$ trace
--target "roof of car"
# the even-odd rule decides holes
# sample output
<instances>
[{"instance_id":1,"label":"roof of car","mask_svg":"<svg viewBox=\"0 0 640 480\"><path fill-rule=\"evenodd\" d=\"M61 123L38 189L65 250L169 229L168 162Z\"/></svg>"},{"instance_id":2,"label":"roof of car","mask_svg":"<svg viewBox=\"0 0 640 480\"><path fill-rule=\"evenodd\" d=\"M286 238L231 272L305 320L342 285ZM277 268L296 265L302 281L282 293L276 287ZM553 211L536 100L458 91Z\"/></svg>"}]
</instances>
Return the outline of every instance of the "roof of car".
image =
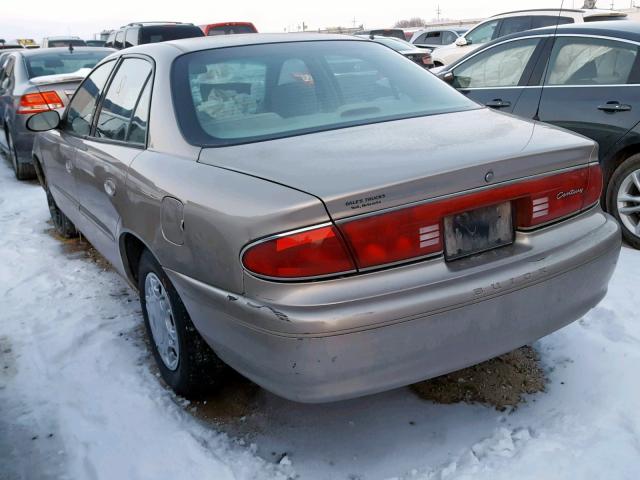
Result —
<instances>
[{"instance_id":1,"label":"roof of car","mask_svg":"<svg viewBox=\"0 0 640 480\"><path fill-rule=\"evenodd\" d=\"M539 9L530 9L510 11L494 15L491 18L508 15L525 13L544 12L552 12L581 13L587 16L597 16L601 15L614 16L627 16L626 13L613 10L595 9L583 9L561 8L541 8Z\"/></svg>"},{"instance_id":2,"label":"roof of car","mask_svg":"<svg viewBox=\"0 0 640 480\"><path fill-rule=\"evenodd\" d=\"M25 49L17 50L11 53L18 53L24 57L30 57L44 55L52 53L69 53L69 47L54 47L53 48L35 49ZM73 51L78 53L91 52L114 52L115 50L111 48L101 47L74 47Z\"/></svg>"},{"instance_id":3,"label":"roof of car","mask_svg":"<svg viewBox=\"0 0 640 480\"><path fill-rule=\"evenodd\" d=\"M614 20L610 21L603 21L572 24L564 24L557 27L554 26L519 32L493 41L503 41L507 38L515 38L524 36L552 34L556 32L559 34L580 34L608 36L637 41L640 41L640 22L624 20Z\"/></svg>"},{"instance_id":4,"label":"roof of car","mask_svg":"<svg viewBox=\"0 0 640 480\"><path fill-rule=\"evenodd\" d=\"M282 43L312 41L349 40L352 41L366 41L365 39L357 38L351 35L307 33L249 33L245 34L239 34L219 36L199 37L162 42L161 45L168 45L178 49L184 52L239 46L275 43ZM127 49L127 51L137 51L144 49L144 45Z\"/></svg>"}]
</instances>

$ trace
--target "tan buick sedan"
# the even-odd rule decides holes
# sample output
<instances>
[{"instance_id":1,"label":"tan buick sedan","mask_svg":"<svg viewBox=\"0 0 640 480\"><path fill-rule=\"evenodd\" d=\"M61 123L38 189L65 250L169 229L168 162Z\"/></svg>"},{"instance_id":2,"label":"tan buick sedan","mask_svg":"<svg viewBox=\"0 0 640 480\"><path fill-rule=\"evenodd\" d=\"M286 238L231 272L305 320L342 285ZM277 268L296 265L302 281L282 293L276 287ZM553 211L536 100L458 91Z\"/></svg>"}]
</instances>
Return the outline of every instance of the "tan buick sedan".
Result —
<instances>
[{"instance_id":1,"label":"tan buick sedan","mask_svg":"<svg viewBox=\"0 0 640 480\"><path fill-rule=\"evenodd\" d=\"M459 369L527 344L581 317L603 297L620 251L619 226L599 208L602 178L594 142L563 130L497 113L470 101L419 66L383 45L350 37L323 35L261 35L255 34L173 41L122 50L101 62L80 87L61 119L54 110L30 117L29 128L39 131L32 154L56 227L66 237L81 232L138 290L152 349L164 379L179 394L194 398L217 384L221 365L227 364L272 392L297 401L322 402L379 392Z\"/></svg>"}]
</instances>

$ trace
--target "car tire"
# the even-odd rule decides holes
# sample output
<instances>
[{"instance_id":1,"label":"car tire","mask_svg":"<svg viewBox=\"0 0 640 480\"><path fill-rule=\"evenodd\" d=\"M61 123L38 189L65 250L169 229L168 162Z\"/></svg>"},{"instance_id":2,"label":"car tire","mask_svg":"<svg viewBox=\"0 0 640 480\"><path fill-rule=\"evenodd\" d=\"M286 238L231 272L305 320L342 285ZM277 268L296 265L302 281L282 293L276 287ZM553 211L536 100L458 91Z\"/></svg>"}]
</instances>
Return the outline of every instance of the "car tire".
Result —
<instances>
[{"instance_id":1,"label":"car tire","mask_svg":"<svg viewBox=\"0 0 640 480\"><path fill-rule=\"evenodd\" d=\"M46 196L51 218L56 231L61 237L69 239L77 237L79 233L73 223L59 208L49 190L45 188Z\"/></svg>"},{"instance_id":2,"label":"car tire","mask_svg":"<svg viewBox=\"0 0 640 480\"><path fill-rule=\"evenodd\" d=\"M8 150L8 155L14 169L15 175L18 180L30 180L35 178L36 174L35 169L33 165L19 162L12 135L11 133L7 131L6 135Z\"/></svg>"},{"instance_id":3,"label":"car tire","mask_svg":"<svg viewBox=\"0 0 640 480\"><path fill-rule=\"evenodd\" d=\"M220 382L227 368L200 335L194 326L186 309L177 292L163 269L150 252L145 249L140 259L138 273L138 285L142 310L147 334L156 363L165 382L175 393L188 399L200 399L209 392Z\"/></svg>"},{"instance_id":4,"label":"car tire","mask_svg":"<svg viewBox=\"0 0 640 480\"><path fill-rule=\"evenodd\" d=\"M627 159L617 167L611 176L607 187L606 198L606 209L610 213L618 220L622 228L622 234L625 241L634 248L640 249L640 154L636 154Z\"/></svg>"}]
</instances>

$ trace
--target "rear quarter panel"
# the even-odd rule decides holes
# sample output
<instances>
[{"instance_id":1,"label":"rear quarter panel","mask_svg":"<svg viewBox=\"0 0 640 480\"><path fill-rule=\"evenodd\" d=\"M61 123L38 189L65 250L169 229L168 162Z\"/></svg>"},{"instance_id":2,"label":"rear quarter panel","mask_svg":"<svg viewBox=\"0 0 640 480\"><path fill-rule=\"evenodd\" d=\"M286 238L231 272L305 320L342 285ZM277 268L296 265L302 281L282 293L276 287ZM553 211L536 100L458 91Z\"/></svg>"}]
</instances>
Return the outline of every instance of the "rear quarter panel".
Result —
<instances>
[{"instance_id":1,"label":"rear quarter panel","mask_svg":"<svg viewBox=\"0 0 640 480\"><path fill-rule=\"evenodd\" d=\"M192 159L145 151L132 162L128 178L126 206L121 212L121 233L131 232L143 241L163 266L213 286L237 293L243 293L243 271L240 260L240 251L250 241L276 233L328 221L329 217L322 203L313 196L264 180L224 169L201 164ZM177 245L166 239L161 227L161 202L166 195L179 200L184 206L184 245Z\"/></svg>"}]
</instances>

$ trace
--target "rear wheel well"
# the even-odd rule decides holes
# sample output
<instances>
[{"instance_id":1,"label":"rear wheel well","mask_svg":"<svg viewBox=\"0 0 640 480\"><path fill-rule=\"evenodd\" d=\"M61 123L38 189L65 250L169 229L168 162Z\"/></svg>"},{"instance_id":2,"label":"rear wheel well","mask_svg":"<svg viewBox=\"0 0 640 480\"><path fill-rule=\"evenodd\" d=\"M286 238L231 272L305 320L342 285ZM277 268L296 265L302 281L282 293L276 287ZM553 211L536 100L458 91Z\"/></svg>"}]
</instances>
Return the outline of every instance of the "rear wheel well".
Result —
<instances>
[{"instance_id":1,"label":"rear wheel well","mask_svg":"<svg viewBox=\"0 0 640 480\"><path fill-rule=\"evenodd\" d=\"M640 153L640 144L633 144L627 146L619 151L614 155L611 158L603 167L604 183L605 189L608 184L615 170L628 158L633 155Z\"/></svg>"},{"instance_id":2,"label":"rear wheel well","mask_svg":"<svg viewBox=\"0 0 640 480\"><path fill-rule=\"evenodd\" d=\"M142 254L148 248L141 240L131 233L125 233L121 239L121 247L124 254L125 260L124 264L127 269L127 274L136 286L137 286L139 265Z\"/></svg>"},{"instance_id":3,"label":"rear wheel well","mask_svg":"<svg viewBox=\"0 0 640 480\"><path fill-rule=\"evenodd\" d=\"M33 155L32 158L33 163L37 178L40 184L43 188L43 189L47 190L46 177L40 161L38 157L35 155Z\"/></svg>"}]
</instances>

